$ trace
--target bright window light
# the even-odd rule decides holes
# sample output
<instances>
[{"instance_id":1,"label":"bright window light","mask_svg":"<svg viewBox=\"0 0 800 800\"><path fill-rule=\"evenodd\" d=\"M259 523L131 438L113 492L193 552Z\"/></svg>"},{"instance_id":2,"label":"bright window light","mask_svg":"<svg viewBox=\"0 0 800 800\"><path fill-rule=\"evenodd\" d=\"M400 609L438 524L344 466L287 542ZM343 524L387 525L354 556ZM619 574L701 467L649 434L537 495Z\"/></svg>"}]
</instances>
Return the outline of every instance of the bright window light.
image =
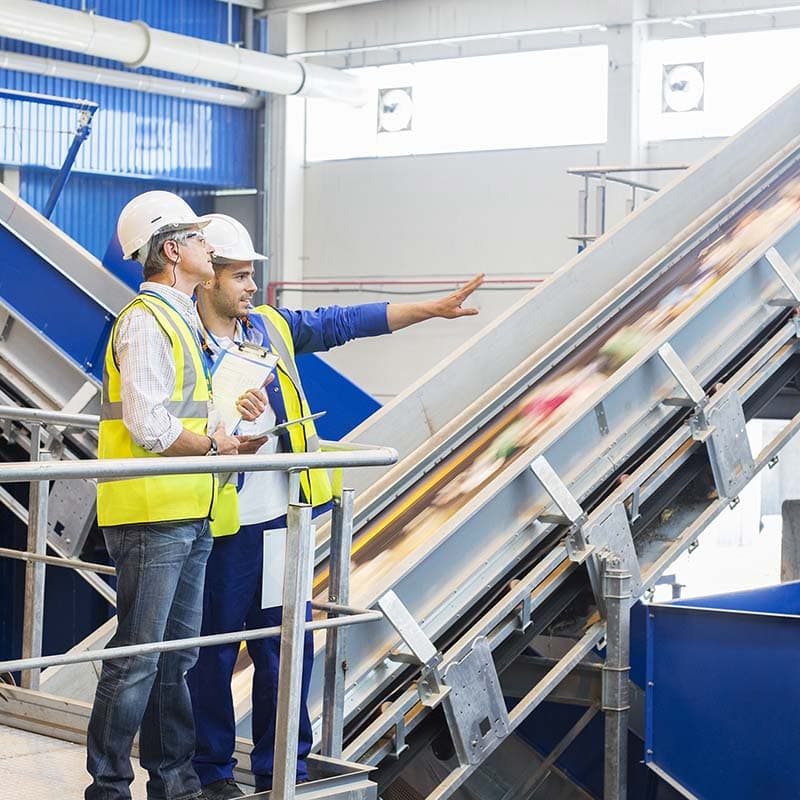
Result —
<instances>
[{"instance_id":1,"label":"bright window light","mask_svg":"<svg viewBox=\"0 0 800 800\"><path fill-rule=\"evenodd\" d=\"M443 60L350 70L370 85L370 99L364 107L355 109L323 100L310 99L307 103L306 158L311 161L383 156L539 147L606 142L607 122L607 49L604 45L546 51Z\"/></svg>"},{"instance_id":2,"label":"bright window light","mask_svg":"<svg viewBox=\"0 0 800 800\"><path fill-rule=\"evenodd\" d=\"M796 56L800 45L800 29L784 30L653 41L646 43L644 48L641 117L641 135L647 141L670 139L731 136L800 83L800 59Z\"/></svg>"}]
</instances>

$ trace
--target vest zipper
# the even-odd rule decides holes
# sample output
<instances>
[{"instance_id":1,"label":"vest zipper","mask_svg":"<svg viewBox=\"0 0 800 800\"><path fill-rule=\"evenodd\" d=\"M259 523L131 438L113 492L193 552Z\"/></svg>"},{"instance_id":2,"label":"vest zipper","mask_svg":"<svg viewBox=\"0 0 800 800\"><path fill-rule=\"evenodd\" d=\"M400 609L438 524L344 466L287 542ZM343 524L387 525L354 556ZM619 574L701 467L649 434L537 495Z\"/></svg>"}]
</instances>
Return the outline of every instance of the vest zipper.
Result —
<instances>
[{"instance_id":1,"label":"vest zipper","mask_svg":"<svg viewBox=\"0 0 800 800\"><path fill-rule=\"evenodd\" d=\"M209 507L208 516L209 522L215 521L211 515L215 498L215 476L213 472L210 476L212 483L211 501Z\"/></svg>"}]
</instances>

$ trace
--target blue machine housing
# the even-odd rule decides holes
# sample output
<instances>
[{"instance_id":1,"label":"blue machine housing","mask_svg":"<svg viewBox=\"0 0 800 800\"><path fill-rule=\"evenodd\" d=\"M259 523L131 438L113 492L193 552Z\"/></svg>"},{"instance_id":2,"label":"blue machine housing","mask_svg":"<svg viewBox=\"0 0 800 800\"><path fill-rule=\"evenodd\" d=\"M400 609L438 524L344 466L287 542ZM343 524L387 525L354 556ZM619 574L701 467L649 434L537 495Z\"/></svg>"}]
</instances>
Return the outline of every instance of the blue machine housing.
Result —
<instances>
[{"instance_id":1,"label":"blue machine housing","mask_svg":"<svg viewBox=\"0 0 800 800\"><path fill-rule=\"evenodd\" d=\"M687 796L706 800L755 800L759 798L800 798L800 776L794 758L800 749L800 728L797 717L800 706L800 685L796 678L800 649L800 581L766 588L648 606L647 623L647 716L646 757L647 765Z\"/></svg>"}]
</instances>

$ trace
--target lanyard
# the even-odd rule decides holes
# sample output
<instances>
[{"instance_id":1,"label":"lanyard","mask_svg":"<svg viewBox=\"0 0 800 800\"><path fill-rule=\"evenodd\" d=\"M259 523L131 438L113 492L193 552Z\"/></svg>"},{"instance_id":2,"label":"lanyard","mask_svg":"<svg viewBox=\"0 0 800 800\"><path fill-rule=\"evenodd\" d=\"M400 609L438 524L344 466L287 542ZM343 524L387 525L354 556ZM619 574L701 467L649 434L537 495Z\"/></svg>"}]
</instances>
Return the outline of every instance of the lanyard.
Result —
<instances>
[{"instance_id":1,"label":"lanyard","mask_svg":"<svg viewBox=\"0 0 800 800\"><path fill-rule=\"evenodd\" d=\"M140 294L152 296L158 299L166 305L185 323L191 334L192 339L197 349L210 398L213 398L212 383L210 369L204 354L204 348L197 335L194 329L183 317L181 313L171 302L161 295L154 291L148 290L142 290Z\"/></svg>"},{"instance_id":2,"label":"lanyard","mask_svg":"<svg viewBox=\"0 0 800 800\"><path fill-rule=\"evenodd\" d=\"M205 328L202 319L200 319L201 331L203 339L201 345L202 350L205 355L210 367L212 367L222 348L220 344L212 332ZM234 334L232 342L237 343L238 324L241 320L236 320ZM240 341L246 341L246 336L243 329ZM216 350L216 354L209 343L209 339Z\"/></svg>"}]
</instances>

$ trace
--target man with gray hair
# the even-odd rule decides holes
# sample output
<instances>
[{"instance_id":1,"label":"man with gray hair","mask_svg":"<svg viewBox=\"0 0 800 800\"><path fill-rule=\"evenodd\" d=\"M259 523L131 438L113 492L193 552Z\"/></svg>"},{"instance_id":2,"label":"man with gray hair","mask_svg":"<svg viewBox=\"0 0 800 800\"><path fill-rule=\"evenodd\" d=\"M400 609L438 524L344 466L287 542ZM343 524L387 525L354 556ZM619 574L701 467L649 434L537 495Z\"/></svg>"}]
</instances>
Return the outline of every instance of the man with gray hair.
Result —
<instances>
[{"instance_id":1,"label":"man with gray hair","mask_svg":"<svg viewBox=\"0 0 800 800\"><path fill-rule=\"evenodd\" d=\"M119 216L118 233L124 256L141 262L145 280L133 301L121 311L112 330L105 357L98 456L104 458L237 454L241 442L220 426L208 431L211 381L198 338L198 322L192 299L197 284L214 276L210 248L203 234L204 223L178 195L154 190L138 196L127 204ZM199 636L205 567L211 544L208 518L213 517L218 490L217 476L210 474L148 476L98 481L97 497L98 521L117 571L117 629L108 647L120 647ZM149 773L147 800L187 800L205 797L191 763L195 741L191 706L185 675L197 659L197 647L185 650L114 658L103 662L88 730L86 766L93 779L85 794L86 800L129 800L133 773L130 758L134 737L140 729L140 762Z\"/></svg>"}]
</instances>

